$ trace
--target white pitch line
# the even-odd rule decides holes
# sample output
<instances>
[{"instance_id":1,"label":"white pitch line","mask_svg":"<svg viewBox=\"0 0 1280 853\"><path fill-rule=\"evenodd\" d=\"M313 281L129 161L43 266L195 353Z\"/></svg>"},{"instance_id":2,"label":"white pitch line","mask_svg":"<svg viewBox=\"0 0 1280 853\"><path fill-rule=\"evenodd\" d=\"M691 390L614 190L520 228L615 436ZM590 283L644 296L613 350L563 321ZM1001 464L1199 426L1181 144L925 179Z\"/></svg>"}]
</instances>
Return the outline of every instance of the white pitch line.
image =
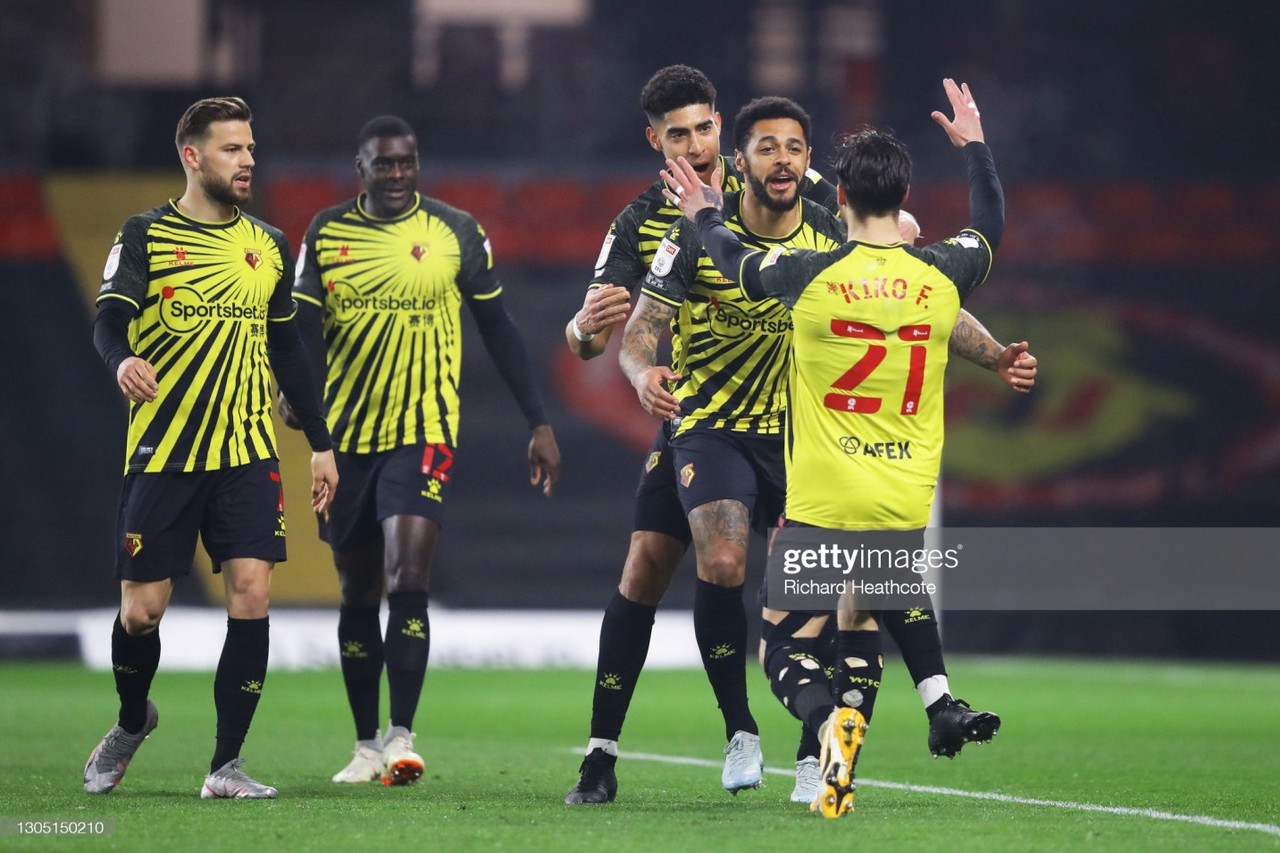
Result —
<instances>
[{"instance_id":1,"label":"white pitch line","mask_svg":"<svg viewBox=\"0 0 1280 853\"><path fill-rule=\"evenodd\" d=\"M910 784L858 778L859 785L920 793L969 798L1021 805L1042 806L1064 809L1196 824L1218 828L1257 831L1269 835L1280 836L1280 826L1268 824L1226 820L1209 816L1181 814L1150 809L1132 808L1014 796L995 792L968 791L951 788ZM718 768L721 762L697 758L646 753L620 752L620 758L683 765ZM764 773L794 778L794 770L766 766ZM581 754L581 749L573 749L575 753Z\"/></svg>"}]
</instances>

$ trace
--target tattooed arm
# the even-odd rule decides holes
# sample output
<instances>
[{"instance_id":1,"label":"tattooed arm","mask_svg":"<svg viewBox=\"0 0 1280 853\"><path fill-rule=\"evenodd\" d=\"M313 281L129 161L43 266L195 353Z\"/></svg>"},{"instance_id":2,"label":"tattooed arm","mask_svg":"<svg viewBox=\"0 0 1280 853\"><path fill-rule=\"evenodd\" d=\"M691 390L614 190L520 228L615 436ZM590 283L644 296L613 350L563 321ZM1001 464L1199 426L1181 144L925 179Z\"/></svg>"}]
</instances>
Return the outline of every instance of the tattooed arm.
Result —
<instances>
[{"instance_id":1,"label":"tattooed arm","mask_svg":"<svg viewBox=\"0 0 1280 853\"><path fill-rule=\"evenodd\" d=\"M1005 347L998 343L983 325L967 311L962 309L959 313L949 343L950 352L986 369L996 371L1000 377L1012 390L1022 393L1028 393L1034 385L1037 371L1037 359L1027 351L1028 345L1025 341Z\"/></svg>"},{"instance_id":2,"label":"tattooed arm","mask_svg":"<svg viewBox=\"0 0 1280 853\"><path fill-rule=\"evenodd\" d=\"M663 419L671 419L679 414L679 402L667 389L666 382L679 380L681 376L668 367L656 364L658 342L664 329L675 314L676 308L642 293L634 311L625 328L619 359L620 367L635 389L642 407L650 414Z\"/></svg>"}]
</instances>

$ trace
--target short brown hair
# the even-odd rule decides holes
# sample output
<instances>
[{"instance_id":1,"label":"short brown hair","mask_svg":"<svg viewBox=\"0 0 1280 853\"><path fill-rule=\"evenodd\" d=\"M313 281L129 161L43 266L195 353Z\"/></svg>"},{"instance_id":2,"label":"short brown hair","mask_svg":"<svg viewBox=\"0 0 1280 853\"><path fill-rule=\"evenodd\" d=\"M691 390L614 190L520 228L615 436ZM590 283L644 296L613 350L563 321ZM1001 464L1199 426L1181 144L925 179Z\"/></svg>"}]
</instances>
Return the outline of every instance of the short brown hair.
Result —
<instances>
[{"instance_id":1,"label":"short brown hair","mask_svg":"<svg viewBox=\"0 0 1280 853\"><path fill-rule=\"evenodd\" d=\"M252 113L246 102L238 97L216 97L203 99L191 105L185 112L178 123L175 138L176 145L180 151L184 145L202 142L208 138L210 125L215 122L226 121L252 121Z\"/></svg>"}]
</instances>

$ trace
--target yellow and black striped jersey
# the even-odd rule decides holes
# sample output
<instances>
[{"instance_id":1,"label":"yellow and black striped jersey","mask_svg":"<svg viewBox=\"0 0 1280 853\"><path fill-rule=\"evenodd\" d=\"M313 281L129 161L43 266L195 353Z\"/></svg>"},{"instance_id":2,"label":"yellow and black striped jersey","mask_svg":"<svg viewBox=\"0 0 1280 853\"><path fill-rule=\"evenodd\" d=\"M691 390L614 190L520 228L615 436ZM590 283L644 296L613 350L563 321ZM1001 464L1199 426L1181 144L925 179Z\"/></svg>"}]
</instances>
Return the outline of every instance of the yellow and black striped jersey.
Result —
<instances>
[{"instance_id":1,"label":"yellow and black striped jersey","mask_svg":"<svg viewBox=\"0 0 1280 853\"><path fill-rule=\"evenodd\" d=\"M652 263L657 249L668 229L684 216L662 193L666 183L660 178L632 202L614 219L604 240L595 265L594 275L588 287L593 288L614 284L630 289L642 283ZM838 214L835 188L815 170L808 169L802 182L801 195ZM725 194L740 191L744 185L743 178L731 157L720 155L720 166L722 171L721 188ZM683 343L673 324L672 353L672 369L683 373Z\"/></svg>"},{"instance_id":2,"label":"yellow and black striped jersey","mask_svg":"<svg viewBox=\"0 0 1280 853\"><path fill-rule=\"evenodd\" d=\"M919 249L902 243L887 246L851 241L831 252L794 252L777 248L760 263L760 294L788 305L795 324L787 422L787 519L832 529L909 529L927 526L940 464L944 433L943 384L950 335L963 300L989 275L993 251L981 233L967 229L955 237Z\"/></svg>"},{"instance_id":3,"label":"yellow and black striped jersey","mask_svg":"<svg viewBox=\"0 0 1280 853\"><path fill-rule=\"evenodd\" d=\"M327 371L323 403L336 449L367 454L419 443L457 444L458 398L462 335L459 310L464 295L472 299L492 299L502 292L494 272L491 248L484 231L472 216L433 198L419 196L404 214L384 221L367 214L362 196L316 214L299 254L294 296L323 308Z\"/></svg>"},{"instance_id":4,"label":"yellow and black striped jersey","mask_svg":"<svg viewBox=\"0 0 1280 853\"><path fill-rule=\"evenodd\" d=\"M749 301L735 282L721 274L703 248L695 228L683 219L670 227L657 250L642 289L647 296L678 308L672 323L673 334L684 342L684 363L675 370L683 376L671 390L682 406L678 434L698 427L764 434L782 434L786 403L786 384L790 360L792 321L786 308L776 300ZM749 247L767 251L775 247L824 251L838 247L848 234L843 222L824 207L799 199L801 222L792 233L782 238L768 238L751 233L740 218L741 192L725 196L724 222Z\"/></svg>"},{"instance_id":5,"label":"yellow and black striped jersey","mask_svg":"<svg viewBox=\"0 0 1280 853\"><path fill-rule=\"evenodd\" d=\"M267 353L267 323L291 319L295 309L290 291L292 258L283 233L240 211L227 223L204 223L181 214L173 201L126 220L109 252L97 301L123 299L139 311L128 327L131 350L154 366L158 380L158 399L130 405L125 471L130 472L193 472L233 467L276 456Z\"/></svg>"}]
</instances>

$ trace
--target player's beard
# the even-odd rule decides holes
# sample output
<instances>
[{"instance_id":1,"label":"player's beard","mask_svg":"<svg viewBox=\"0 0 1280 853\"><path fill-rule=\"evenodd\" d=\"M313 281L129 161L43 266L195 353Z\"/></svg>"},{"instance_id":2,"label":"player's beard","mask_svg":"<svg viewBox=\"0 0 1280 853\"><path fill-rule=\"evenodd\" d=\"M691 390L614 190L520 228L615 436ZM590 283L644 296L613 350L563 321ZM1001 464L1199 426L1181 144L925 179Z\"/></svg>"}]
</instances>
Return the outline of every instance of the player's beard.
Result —
<instances>
[{"instance_id":1,"label":"player's beard","mask_svg":"<svg viewBox=\"0 0 1280 853\"><path fill-rule=\"evenodd\" d=\"M771 196L765 183L757 178L754 174L747 172L746 177L748 185L755 199L766 209L776 212L786 212L792 210L797 204L799 197L799 183L797 179L792 184L793 191L789 197L783 198L777 198Z\"/></svg>"},{"instance_id":2,"label":"player's beard","mask_svg":"<svg viewBox=\"0 0 1280 853\"><path fill-rule=\"evenodd\" d=\"M213 201L230 206L242 206L251 199L251 190L240 191L235 186L233 180L225 180L218 175L208 172L201 172L200 177L201 188Z\"/></svg>"}]
</instances>

